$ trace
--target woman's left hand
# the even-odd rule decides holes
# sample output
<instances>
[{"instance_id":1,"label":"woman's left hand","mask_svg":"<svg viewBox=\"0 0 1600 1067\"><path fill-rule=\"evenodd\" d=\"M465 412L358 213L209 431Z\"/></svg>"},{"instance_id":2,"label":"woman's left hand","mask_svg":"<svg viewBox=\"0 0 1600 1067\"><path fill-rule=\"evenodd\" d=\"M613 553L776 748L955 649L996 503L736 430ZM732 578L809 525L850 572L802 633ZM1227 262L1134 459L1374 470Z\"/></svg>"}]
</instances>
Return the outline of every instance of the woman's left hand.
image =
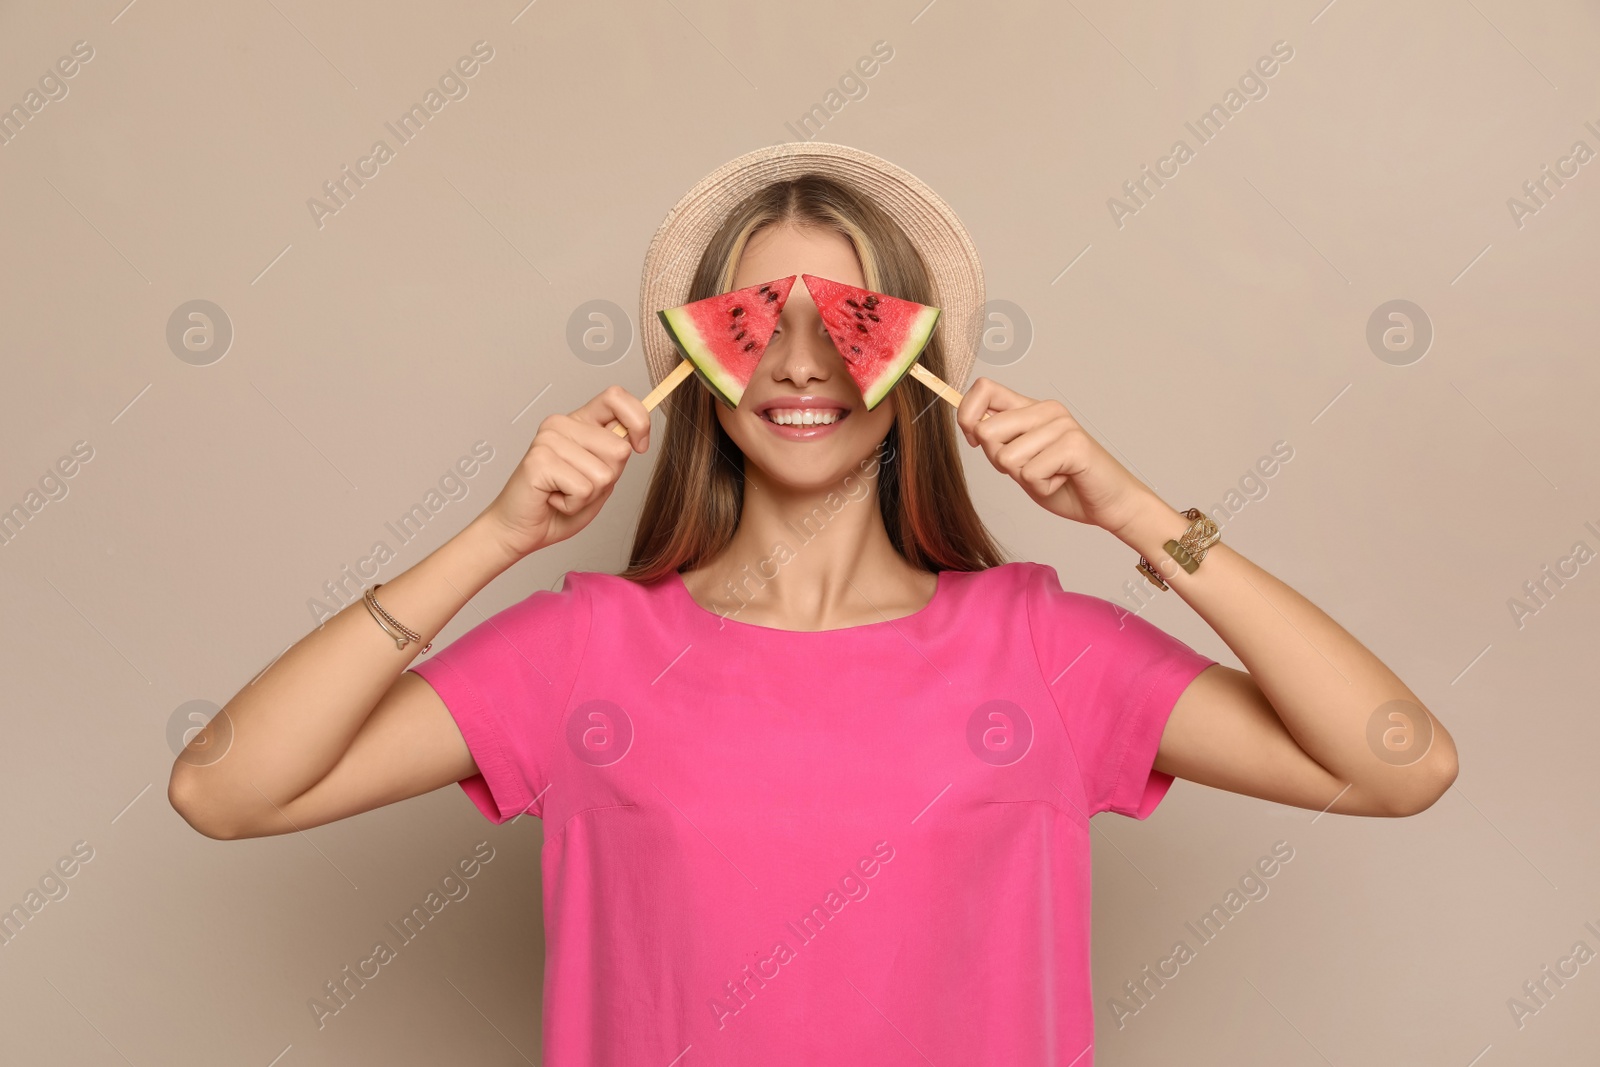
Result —
<instances>
[{"instance_id":1,"label":"woman's left hand","mask_svg":"<svg viewBox=\"0 0 1600 1067\"><path fill-rule=\"evenodd\" d=\"M1078 424L1063 404L1054 400L1036 401L982 376L974 382L957 410L956 421L971 445L980 445L995 468L1012 477L1037 503L1059 516L1118 532L1160 497L1116 460Z\"/></svg>"}]
</instances>

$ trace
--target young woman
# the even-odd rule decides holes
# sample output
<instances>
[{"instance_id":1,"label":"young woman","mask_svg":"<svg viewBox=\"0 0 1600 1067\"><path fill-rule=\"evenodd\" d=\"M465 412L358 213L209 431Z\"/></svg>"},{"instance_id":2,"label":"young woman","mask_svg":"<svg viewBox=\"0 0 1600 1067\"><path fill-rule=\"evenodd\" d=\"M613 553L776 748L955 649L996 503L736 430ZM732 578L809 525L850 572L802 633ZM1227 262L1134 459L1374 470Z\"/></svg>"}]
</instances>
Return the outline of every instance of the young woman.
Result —
<instances>
[{"instance_id":1,"label":"young woman","mask_svg":"<svg viewBox=\"0 0 1600 1067\"><path fill-rule=\"evenodd\" d=\"M527 812L544 820L544 1064L1092 1064L1089 817L1105 810L1145 819L1176 777L1289 805L1350 815L1399 816L1424 811L1455 779L1454 744L1405 684L1324 612L1220 542L1189 572L1162 547L1194 525L1111 457L1064 408L979 377L955 412L909 376L870 412L798 280L770 344L736 410L691 381L674 392L629 565L621 575L580 572L501 611L418 665L412 658L481 588L521 558L579 533L604 505L631 457L651 449L652 421L638 399L614 386L572 413L547 417L502 493L452 540L381 587L372 611L353 605L301 640L223 709L234 735L224 759L177 761L168 795L201 834L226 840L304 830L455 783L497 824ZM804 273L932 304L935 292L918 246L860 185L813 174L769 182L740 201L702 247L688 300ZM967 497L956 433L1054 517L1101 527L1151 564L1245 665L1232 670L1102 599L1063 590L1051 567L1003 560ZM1426 732L1427 745L1401 759L1371 741L1375 726ZM959 383L966 376L937 331L922 363Z\"/></svg>"}]
</instances>

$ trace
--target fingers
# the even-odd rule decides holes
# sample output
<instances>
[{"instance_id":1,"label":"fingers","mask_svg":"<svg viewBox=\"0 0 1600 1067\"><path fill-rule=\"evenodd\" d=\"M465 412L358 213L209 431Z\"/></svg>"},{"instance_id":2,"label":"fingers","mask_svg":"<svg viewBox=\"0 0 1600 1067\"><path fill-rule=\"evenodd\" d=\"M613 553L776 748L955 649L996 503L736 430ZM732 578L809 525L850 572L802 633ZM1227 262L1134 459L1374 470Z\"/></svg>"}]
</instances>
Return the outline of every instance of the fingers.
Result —
<instances>
[{"instance_id":1,"label":"fingers","mask_svg":"<svg viewBox=\"0 0 1600 1067\"><path fill-rule=\"evenodd\" d=\"M647 450L651 419L641 402L619 386L611 386L571 414L553 414L542 421L527 456L535 487L549 495L548 506L563 515L574 516L606 498L621 475L631 454ZM618 438L609 427L614 423L626 428L628 436Z\"/></svg>"},{"instance_id":2,"label":"fingers","mask_svg":"<svg viewBox=\"0 0 1600 1067\"><path fill-rule=\"evenodd\" d=\"M1006 413L1019 411L1026 412L1042 403L984 377L979 377L969 389L957 409L956 420L970 444L977 444L984 439L983 434L998 435L1003 442L1038 423L1038 412L1020 419L1004 417Z\"/></svg>"},{"instance_id":3,"label":"fingers","mask_svg":"<svg viewBox=\"0 0 1600 1067\"><path fill-rule=\"evenodd\" d=\"M651 426L650 415L641 401L619 385L611 385L570 415L572 419L601 428L615 421L627 430L627 441L635 452L644 453L647 449Z\"/></svg>"},{"instance_id":4,"label":"fingers","mask_svg":"<svg viewBox=\"0 0 1600 1067\"><path fill-rule=\"evenodd\" d=\"M550 421L552 429L558 434L604 462L616 477L620 476L630 456L634 454L633 438L618 437L612 430L569 416L553 416Z\"/></svg>"},{"instance_id":5,"label":"fingers","mask_svg":"<svg viewBox=\"0 0 1600 1067\"><path fill-rule=\"evenodd\" d=\"M958 426L970 446L976 443L973 433L973 428L988 408L986 378L978 377L967 390L961 402L957 405L955 417Z\"/></svg>"},{"instance_id":6,"label":"fingers","mask_svg":"<svg viewBox=\"0 0 1600 1067\"><path fill-rule=\"evenodd\" d=\"M1070 428L1065 420L1052 419L1002 443L986 446L985 450L996 468L1009 475L1020 480L1025 467L1069 432Z\"/></svg>"},{"instance_id":7,"label":"fingers","mask_svg":"<svg viewBox=\"0 0 1600 1067\"><path fill-rule=\"evenodd\" d=\"M1023 463L1015 477L1027 489L1039 497L1050 496L1072 477L1085 471L1088 465L1089 439L1082 429L1066 429Z\"/></svg>"},{"instance_id":8,"label":"fingers","mask_svg":"<svg viewBox=\"0 0 1600 1067\"><path fill-rule=\"evenodd\" d=\"M552 433L545 443L556 455L584 477L596 488L607 486L614 482L620 474L621 463L611 458L603 458L578 441L558 433ZM626 442L607 431L597 431L609 439L610 448L623 451L625 457L628 447ZM585 425L583 429L595 433L595 427Z\"/></svg>"},{"instance_id":9,"label":"fingers","mask_svg":"<svg viewBox=\"0 0 1600 1067\"><path fill-rule=\"evenodd\" d=\"M1056 400L1029 402L1026 406L1003 410L979 422L968 435L970 442L981 447L993 463L1002 468L1002 450L1015 445L1008 457L1017 459L1017 467L1050 440L1064 432L1082 431L1065 407ZM1020 440L1046 427L1053 427L1050 437L1036 439L1029 444Z\"/></svg>"},{"instance_id":10,"label":"fingers","mask_svg":"<svg viewBox=\"0 0 1600 1067\"><path fill-rule=\"evenodd\" d=\"M534 484L537 489L552 494L550 506L564 514L570 514L586 505L595 488L594 483L567 459L558 453L547 438L535 442L529 452L530 468L534 474Z\"/></svg>"}]
</instances>

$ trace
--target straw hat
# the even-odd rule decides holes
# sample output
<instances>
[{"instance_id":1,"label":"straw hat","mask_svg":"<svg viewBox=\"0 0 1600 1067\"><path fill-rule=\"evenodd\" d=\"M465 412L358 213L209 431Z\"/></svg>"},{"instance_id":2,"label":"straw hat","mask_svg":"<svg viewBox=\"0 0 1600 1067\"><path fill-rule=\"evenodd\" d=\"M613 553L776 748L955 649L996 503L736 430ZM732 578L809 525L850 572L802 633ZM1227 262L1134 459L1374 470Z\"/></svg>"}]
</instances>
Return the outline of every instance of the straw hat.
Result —
<instances>
[{"instance_id":1,"label":"straw hat","mask_svg":"<svg viewBox=\"0 0 1600 1067\"><path fill-rule=\"evenodd\" d=\"M844 145L804 141L773 145L741 155L714 170L693 187L666 216L647 250L641 282L640 316L644 354L653 385L658 384L681 360L656 313L688 302L693 277L704 250L729 213L750 194L772 182L815 172L861 191L898 224L921 255L931 275L934 305L942 309L936 329L942 336L946 359L946 381L960 391L974 363L982 323L985 294L981 264L974 244L952 209L929 187L907 171L875 155Z\"/></svg>"}]
</instances>

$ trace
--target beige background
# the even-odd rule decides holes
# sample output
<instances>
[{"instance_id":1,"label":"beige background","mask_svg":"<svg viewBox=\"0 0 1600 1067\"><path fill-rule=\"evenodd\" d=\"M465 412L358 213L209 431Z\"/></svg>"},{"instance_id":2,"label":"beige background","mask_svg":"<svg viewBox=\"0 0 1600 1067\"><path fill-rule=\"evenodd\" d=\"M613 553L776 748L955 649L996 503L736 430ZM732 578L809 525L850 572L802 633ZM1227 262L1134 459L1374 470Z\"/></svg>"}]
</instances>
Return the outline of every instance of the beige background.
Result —
<instances>
[{"instance_id":1,"label":"beige background","mask_svg":"<svg viewBox=\"0 0 1600 1067\"><path fill-rule=\"evenodd\" d=\"M284 0L234 5L114 0L0 8L0 105L18 102L81 39L95 54L0 152L0 342L5 353L0 508L19 502L78 440L94 454L0 553L5 609L0 906L16 904L80 840L94 855L0 955L0 1063L521 1064L539 1060L539 822L491 827L455 787L302 835L221 844L196 835L165 803L170 723L186 701L222 702L315 622L307 603L381 539L398 551L388 579L457 530L497 492L540 420L615 382L647 389L638 342L609 367L569 350L567 320L587 300L635 308L640 257L663 213L698 177L735 154L779 140L880 39L894 54L820 134L885 156L929 181L963 217L984 257L991 296L1021 308L1035 336L1023 358L998 335L984 372L1034 396L1063 395L1077 416L1177 507L1216 505L1281 440L1294 454L1223 527L1228 542L1323 606L1395 668L1452 730L1462 755L1459 782L1430 812L1398 822L1322 816L1180 782L1150 821L1097 818L1093 968L1102 1064L1592 1064L1600 1027L1600 964L1589 964L1519 1029L1506 1002L1600 927L1593 652L1600 615L1600 564L1588 563L1519 628L1507 602L1582 542L1600 551L1600 474L1593 437L1600 162L1589 162L1519 227L1506 203L1581 140L1600 151L1600 16L1591 4L1452 3L976 4L952 1L741 8L700 0L608 4L326 5ZM1015 557L1053 563L1068 586L1119 601L1135 561L1111 536L1048 516L974 454L967 459L979 508ZM640 461L587 533L515 566L455 619L444 640L574 568L620 567L648 470ZM320 1032L306 1002L482 840L497 852L456 902ZM1281 839L1295 859L1120 1031L1109 1002ZM306 205L448 69L480 39L495 50L467 87L320 229ZM1119 229L1106 201L1157 159L1278 40L1294 50L1254 100ZM1365 340L1369 316L1393 298L1416 302L1436 331L1424 357L1402 366L1380 360ZM196 367L168 348L167 319L195 298L219 304L235 331L224 358ZM404 547L385 529L481 439L495 458ZM1165 595L1143 614L1224 663L1238 662L1181 600Z\"/></svg>"}]
</instances>

